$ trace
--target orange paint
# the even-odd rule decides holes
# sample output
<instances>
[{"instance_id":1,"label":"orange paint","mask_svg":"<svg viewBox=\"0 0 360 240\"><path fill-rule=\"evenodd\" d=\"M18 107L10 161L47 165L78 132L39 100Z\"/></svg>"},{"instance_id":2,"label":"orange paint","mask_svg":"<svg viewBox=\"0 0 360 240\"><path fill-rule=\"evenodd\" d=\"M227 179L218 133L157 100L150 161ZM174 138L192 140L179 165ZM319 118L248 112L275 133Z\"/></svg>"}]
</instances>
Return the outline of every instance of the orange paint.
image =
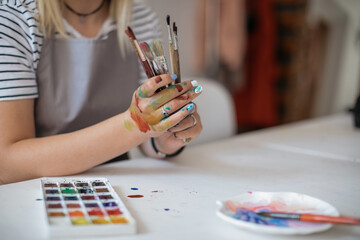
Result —
<instances>
[{"instance_id":1,"label":"orange paint","mask_svg":"<svg viewBox=\"0 0 360 240\"><path fill-rule=\"evenodd\" d=\"M85 214L81 211L77 211L79 210L75 211L69 212L69 216L72 217L83 217L84 215Z\"/></svg>"},{"instance_id":2,"label":"orange paint","mask_svg":"<svg viewBox=\"0 0 360 240\"><path fill-rule=\"evenodd\" d=\"M131 113L131 118L134 120L138 127L140 131L146 133L148 131L150 131L150 125L140 117L132 112Z\"/></svg>"}]
</instances>

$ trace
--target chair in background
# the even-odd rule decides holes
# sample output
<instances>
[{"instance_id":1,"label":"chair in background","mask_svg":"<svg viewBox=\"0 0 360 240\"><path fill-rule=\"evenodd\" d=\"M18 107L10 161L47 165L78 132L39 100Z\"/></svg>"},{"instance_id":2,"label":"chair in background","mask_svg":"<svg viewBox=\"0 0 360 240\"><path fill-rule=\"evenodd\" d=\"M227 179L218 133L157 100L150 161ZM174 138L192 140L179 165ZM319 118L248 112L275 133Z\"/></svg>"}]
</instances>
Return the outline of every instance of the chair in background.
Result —
<instances>
[{"instance_id":1,"label":"chair in background","mask_svg":"<svg viewBox=\"0 0 360 240\"><path fill-rule=\"evenodd\" d=\"M233 136L236 132L236 128L235 109L233 101L229 92L222 85L215 81L210 79L197 79L199 83L203 86L203 91L201 95L193 101L197 104L197 108L200 115L203 126L203 130L199 138L194 141L191 145L201 144L205 143L219 140L227 138Z\"/></svg>"}]
</instances>

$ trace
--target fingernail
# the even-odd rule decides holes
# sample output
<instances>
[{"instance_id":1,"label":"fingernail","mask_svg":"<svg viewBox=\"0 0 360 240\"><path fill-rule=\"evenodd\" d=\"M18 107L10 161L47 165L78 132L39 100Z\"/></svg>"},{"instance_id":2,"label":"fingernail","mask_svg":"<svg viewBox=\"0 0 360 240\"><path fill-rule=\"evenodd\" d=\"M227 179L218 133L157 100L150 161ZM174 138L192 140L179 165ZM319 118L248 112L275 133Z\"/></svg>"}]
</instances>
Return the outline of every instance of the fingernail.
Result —
<instances>
[{"instance_id":1,"label":"fingernail","mask_svg":"<svg viewBox=\"0 0 360 240\"><path fill-rule=\"evenodd\" d=\"M198 86L198 82L196 80L192 80L191 83L193 87L194 87Z\"/></svg>"},{"instance_id":2,"label":"fingernail","mask_svg":"<svg viewBox=\"0 0 360 240\"><path fill-rule=\"evenodd\" d=\"M171 74L171 76L172 80L176 80L177 79L177 75L175 74Z\"/></svg>"},{"instance_id":3,"label":"fingernail","mask_svg":"<svg viewBox=\"0 0 360 240\"><path fill-rule=\"evenodd\" d=\"M202 92L203 89L201 85L199 86L194 90L197 95L199 93Z\"/></svg>"},{"instance_id":4,"label":"fingernail","mask_svg":"<svg viewBox=\"0 0 360 240\"><path fill-rule=\"evenodd\" d=\"M194 104L192 103L190 104L186 107L186 110L190 111L191 110L194 108Z\"/></svg>"}]
</instances>

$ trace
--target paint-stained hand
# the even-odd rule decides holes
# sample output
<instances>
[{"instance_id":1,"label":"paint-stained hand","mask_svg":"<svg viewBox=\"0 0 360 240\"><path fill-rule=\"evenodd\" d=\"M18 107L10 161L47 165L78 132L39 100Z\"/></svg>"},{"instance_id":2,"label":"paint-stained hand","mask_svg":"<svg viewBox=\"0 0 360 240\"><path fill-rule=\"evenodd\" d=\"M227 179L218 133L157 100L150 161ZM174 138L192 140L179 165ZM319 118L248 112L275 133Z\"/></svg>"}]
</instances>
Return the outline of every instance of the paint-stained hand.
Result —
<instances>
[{"instance_id":1,"label":"paint-stained hand","mask_svg":"<svg viewBox=\"0 0 360 240\"><path fill-rule=\"evenodd\" d=\"M180 123L171 128L165 133L155 139L155 144L160 152L167 154L173 153L183 146L187 145L196 139L200 134L202 130L202 125L200 117L196 110L196 106L194 103L195 107L195 111L182 120Z\"/></svg>"},{"instance_id":2,"label":"paint-stained hand","mask_svg":"<svg viewBox=\"0 0 360 240\"><path fill-rule=\"evenodd\" d=\"M144 133L157 133L151 136L157 136L177 124L195 111L194 104L190 102L199 95L202 89L196 81L185 81L181 83L175 84L176 75L166 74L154 77L147 80L134 92L132 102L129 108L129 119L124 121L125 127L130 130L137 129ZM156 91L161 88L165 88L162 91Z\"/></svg>"}]
</instances>

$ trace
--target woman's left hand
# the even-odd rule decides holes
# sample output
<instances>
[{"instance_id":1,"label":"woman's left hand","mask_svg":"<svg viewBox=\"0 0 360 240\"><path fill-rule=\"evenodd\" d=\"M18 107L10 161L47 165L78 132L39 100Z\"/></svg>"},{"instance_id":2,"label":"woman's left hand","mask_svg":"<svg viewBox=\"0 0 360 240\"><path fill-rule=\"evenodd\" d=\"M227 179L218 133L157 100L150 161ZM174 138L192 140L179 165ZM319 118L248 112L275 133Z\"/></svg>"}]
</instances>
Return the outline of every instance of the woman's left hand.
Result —
<instances>
[{"instance_id":1,"label":"woman's left hand","mask_svg":"<svg viewBox=\"0 0 360 240\"><path fill-rule=\"evenodd\" d=\"M171 128L166 132L158 137L153 140L155 140L155 144L159 151L166 154L171 154L175 152L182 147L189 144L197 138L200 134L202 130L202 125L200 117L196 110L196 104L194 113L190 114L175 126Z\"/></svg>"}]
</instances>

